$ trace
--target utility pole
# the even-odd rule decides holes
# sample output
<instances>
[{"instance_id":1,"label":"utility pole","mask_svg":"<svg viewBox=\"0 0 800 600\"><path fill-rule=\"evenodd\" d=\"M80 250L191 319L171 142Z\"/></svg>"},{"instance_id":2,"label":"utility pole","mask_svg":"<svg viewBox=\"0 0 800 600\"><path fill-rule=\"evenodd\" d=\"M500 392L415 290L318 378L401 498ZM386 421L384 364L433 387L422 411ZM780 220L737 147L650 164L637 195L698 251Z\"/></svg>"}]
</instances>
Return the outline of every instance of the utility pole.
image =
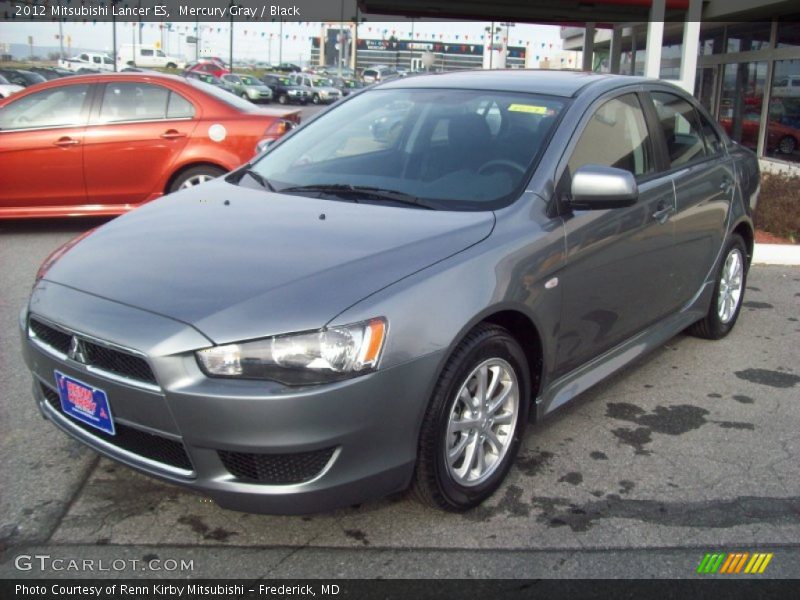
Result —
<instances>
[{"instance_id":1,"label":"utility pole","mask_svg":"<svg viewBox=\"0 0 800 600\"><path fill-rule=\"evenodd\" d=\"M283 64L282 55L283 32L283 20L281 16L280 20L279 31L279 61L278 59L279 64Z\"/></svg>"},{"instance_id":2,"label":"utility pole","mask_svg":"<svg viewBox=\"0 0 800 600\"><path fill-rule=\"evenodd\" d=\"M117 27L116 16L114 15L112 9L112 57L114 65L114 72L118 71L119 69L117 58ZM112 4L112 6L117 3L115 0Z\"/></svg>"},{"instance_id":3,"label":"utility pole","mask_svg":"<svg viewBox=\"0 0 800 600\"><path fill-rule=\"evenodd\" d=\"M235 0L232 0L229 4L229 13L231 13L230 20L230 25L229 52L229 67L232 72L233 66L234 61L233 54L234 32L234 21L232 12L230 9L236 5Z\"/></svg>"},{"instance_id":4,"label":"utility pole","mask_svg":"<svg viewBox=\"0 0 800 600\"><path fill-rule=\"evenodd\" d=\"M60 53L60 58L63 59L65 58L64 54L63 31L63 21L60 17L58 23L59 27L59 31Z\"/></svg>"}]
</instances>

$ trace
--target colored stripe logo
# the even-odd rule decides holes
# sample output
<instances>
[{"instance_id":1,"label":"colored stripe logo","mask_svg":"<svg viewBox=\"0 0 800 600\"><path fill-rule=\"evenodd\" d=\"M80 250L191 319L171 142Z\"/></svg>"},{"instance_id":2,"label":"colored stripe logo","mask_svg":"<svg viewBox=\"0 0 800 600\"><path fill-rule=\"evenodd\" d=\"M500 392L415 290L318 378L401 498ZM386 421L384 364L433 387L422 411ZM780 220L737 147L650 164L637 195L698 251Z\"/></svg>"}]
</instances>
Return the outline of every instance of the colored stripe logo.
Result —
<instances>
[{"instance_id":1,"label":"colored stripe logo","mask_svg":"<svg viewBox=\"0 0 800 600\"><path fill-rule=\"evenodd\" d=\"M737 552L733 553L706 553L697 568L697 573L702 574L760 574L765 572L767 566L773 557L773 553L758 553Z\"/></svg>"}]
</instances>

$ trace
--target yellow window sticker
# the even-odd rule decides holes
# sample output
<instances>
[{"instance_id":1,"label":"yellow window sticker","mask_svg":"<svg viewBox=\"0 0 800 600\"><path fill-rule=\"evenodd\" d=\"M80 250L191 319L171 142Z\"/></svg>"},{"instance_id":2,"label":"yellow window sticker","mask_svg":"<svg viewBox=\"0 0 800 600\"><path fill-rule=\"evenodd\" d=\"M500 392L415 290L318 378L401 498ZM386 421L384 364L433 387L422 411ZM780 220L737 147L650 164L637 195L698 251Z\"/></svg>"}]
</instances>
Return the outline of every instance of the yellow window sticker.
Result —
<instances>
[{"instance_id":1,"label":"yellow window sticker","mask_svg":"<svg viewBox=\"0 0 800 600\"><path fill-rule=\"evenodd\" d=\"M511 104L508 108L509 111L520 112L543 115L547 114L547 107L543 106L532 105L524 104Z\"/></svg>"}]
</instances>

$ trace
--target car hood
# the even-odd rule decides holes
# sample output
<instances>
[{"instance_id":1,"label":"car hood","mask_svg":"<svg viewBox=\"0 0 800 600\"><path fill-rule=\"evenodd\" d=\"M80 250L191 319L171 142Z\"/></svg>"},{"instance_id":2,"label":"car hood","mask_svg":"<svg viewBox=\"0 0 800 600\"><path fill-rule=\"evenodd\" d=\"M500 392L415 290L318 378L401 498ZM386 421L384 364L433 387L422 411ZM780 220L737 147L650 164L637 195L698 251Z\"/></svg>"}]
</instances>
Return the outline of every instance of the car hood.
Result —
<instances>
[{"instance_id":1,"label":"car hood","mask_svg":"<svg viewBox=\"0 0 800 600\"><path fill-rule=\"evenodd\" d=\"M237 186L220 179L159 199L110 222L79 242L51 267L44 279L188 323L218 344L284 333L320 328L345 309L369 295L401 279L480 242L490 234L494 225L493 212L448 212L286 195Z\"/></svg>"}]
</instances>

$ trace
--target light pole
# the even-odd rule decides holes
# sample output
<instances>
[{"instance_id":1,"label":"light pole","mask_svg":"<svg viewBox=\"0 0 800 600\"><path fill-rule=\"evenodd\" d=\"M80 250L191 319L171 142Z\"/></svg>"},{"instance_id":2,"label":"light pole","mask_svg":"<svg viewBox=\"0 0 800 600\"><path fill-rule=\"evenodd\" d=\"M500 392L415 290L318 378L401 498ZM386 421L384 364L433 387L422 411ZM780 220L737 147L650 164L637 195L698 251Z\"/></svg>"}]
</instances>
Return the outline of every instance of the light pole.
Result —
<instances>
[{"instance_id":1,"label":"light pole","mask_svg":"<svg viewBox=\"0 0 800 600\"><path fill-rule=\"evenodd\" d=\"M61 59L65 58L64 54L63 31L63 21L60 17L58 22L59 28L59 32L60 54Z\"/></svg>"},{"instance_id":2,"label":"light pole","mask_svg":"<svg viewBox=\"0 0 800 600\"><path fill-rule=\"evenodd\" d=\"M282 56L283 30L283 21L281 16L280 20L279 29L279 59L278 61L279 65L283 63Z\"/></svg>"},{"instance_id":3,"label":"light pole","mask_svg":"<svg viewBox=\"0 0 800 600\"><path fill-rule=\"evenodd\" d=\"M231 8L236 7L236 1L232 0L229 4L230 21L229 52L229 61L230 69L233 70L233 61L234 63L233 54L234 27L234 21L232 12Z\"/></svg>"}]
</instances>

